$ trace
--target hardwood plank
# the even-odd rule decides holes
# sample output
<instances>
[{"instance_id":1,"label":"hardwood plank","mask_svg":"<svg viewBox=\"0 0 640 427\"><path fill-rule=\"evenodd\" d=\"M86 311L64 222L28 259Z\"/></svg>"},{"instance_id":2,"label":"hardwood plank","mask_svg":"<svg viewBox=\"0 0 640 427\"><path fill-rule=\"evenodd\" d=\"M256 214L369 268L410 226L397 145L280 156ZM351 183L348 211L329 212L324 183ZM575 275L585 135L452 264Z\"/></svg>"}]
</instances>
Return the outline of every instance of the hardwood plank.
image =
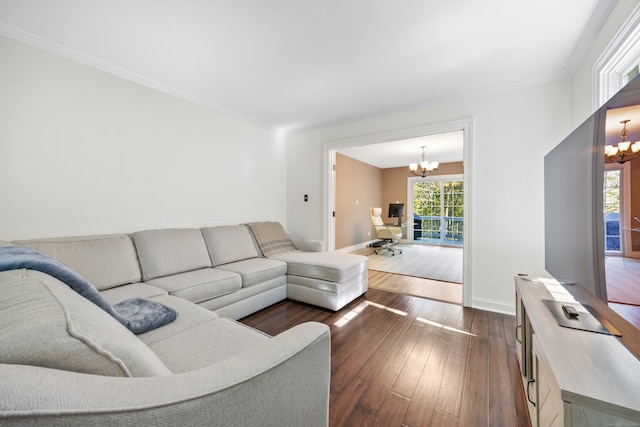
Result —
<instances>
[{"instance_id":1,"label":"hardwood plank","mask_svg":"<svg viewBox=\"0 0 640 427\"><path fill-rule=\"evenodd\" d=\"M376 289L390 292L399 293L442 301L460 305L462 302L462 285L458 284L410 276L401 275L377 271L369 270L369 288Z\"/></svg>"},{"instance_id":2,"label":"hardwood plank","mask_svg":"<svg viewBox=\"0 0 640 427\"><path fill-rule=\"evenodd\" d=\"M465 379L465 387L463 394L460 411L460 426L490 426L488 413L489 403L489 375L488 377L489 363L488 332L488 312L475 310L475 315L471 327L471 333L474 334L470 344L467 368Z\"/></svg>"},{"instance_id":3,"label":"hardwood plank","mask_svg":"<svg viewBox=\"0 0 640 427\"><path fill-rule=\"evenodd\" d=\"M465 376L466 384L463 394L460 411L460 426L490 426L488 413L489 403L488 382L489 384L488 369L488 364L489 354L487 338L474 338L470 344L468 368Z\"/></svg>"},{"instance_id":4,"label":"hardwood plank","mask_svg":"<svg viewBox=\"0 0 640 427\"><path fill-rule=\"evenodd\" d=\"M609 302L608 306L615 311L625 319L632 325L639 329L640 329L640 306L634 305L619 304L615 303Z\"/></svg>"},{"instance_id":5,"label":"hardwood plank","mask_svg":"<svg viewBox=\"0 0 640 427\"><path fill-rule=\"evenodd\" d=\"M423 372L428 361L435 346L436 341L433 340L436 330L438 334L442 334L442 326L446 313L446 307L443 305L439 305L430 318L434 319L431 323L419 322L423 324L421 337L414 347L402 371L393 387L393 392L403 396L412 397L418 384L422 379Z\"/></svg>"},{"instance_id":6,"label":"hardwood plank","mask_svg":"<svg viewBox=\"0 0 640 427\"><path fill-rule=\"evenodd\" d=\"M505 396L502 390L511 388L511 379L509 375L508 364L506 360L507 353L505 344L503 338L496 336L491 336L489 339L489 370L489 378L492 380L488 382L489 386L489 425L507 425L512 426L516 424L515 405L512 394Z\"/></svg>"},{"instance_id":7,"label":"hardwood plank","mask_svg":"<svg viewBox=\"0 0 640 427\"><path fill-rule=\"evenodd\" d=\"M385 401L383 408L380 411L375 421L377 426L401 426L404 415L410 402L410 400L404 397L391 393Z\"/></svg>"},{"instance_id":8,"label":"hardwood plank","mask_svg":"<svg viewBox=\"0 0 640 427\"><path fill-rule=\"evenodd\" d=\"M442 385L440 389L436 406L436 410L443 413L451 415L457 418L460 416L460 411L463 392L465 384L467 365L471 340L471 336L463 333L453 333L452 341L443 378Z\"/></svg>"},{"instance_id":9,"label":"hardwood plank","mask_svg":"<svg viewBox=\"0 0 640 427\"><path fill-rule=\"evenodd\" d=\"M408 426L429 426L434 415L438 392L441 384L450 342L450 335L443 333L441 328L430 331L430 339L434 340L434 344L423 370L417 386L412 396L412 401L405 416L405 424Z\"/></svg>"},{"instance_id":10,"label":"hardwood plank","mask_svg":"<svg viewBox=\"0 0 640 427\"><path fill-rule=\"evenodd\" d=\"M368 379L371 385L362 398L362 404L374 410L379 411L391 392L393 386L406 363L414 347L417 340L421 333L421 329L409 322L405 322L407 325L402 334L398 334L397 339L387 342L394 343L379 349L362 370L363 372L358 374L358 378ZM387 360L379 360L381 357Z\"/></svg>"},{"instance_id":11,"label":"hardwood plank","mask_svg":"<svg viewBox=\"0 0 640 427\"><path fill-rule=\"evenodd\" d=\"M377 426L381 425L376 422L378 414L377 412L358 403L355 407L351 412L342 425L348 426L369 427Z\"/></svg>"},{"instance_id":12,"label":"hardwood plank","mask_svg":"<svg viewBox=\"0 0 640 427\"><path fill-rule=\"evenodd\" d=\"M408 329L413 325L415 319L409 316L405 316L399 320L392 333L378 348L378 349L362 367L358 373L358 376L366 380L370 380L379 374L383 365L390 362L397 352L402 351L401 346L408 345L414 346L413 342L406 343L407 338L404 336Z\"/></svg>"},{"instance_id":13,"label":"hardwood plank","mask_svg":"<svg viewBox=\"0 0 640 427\"><path fill-rule=\"evenodd\" d=\"M451 415L443 413L439 411L436 411L431 421L430 427L456 427L460 426L458 418Z\"/></svg>"},{"instance_id":14,"label":"hardwood plank","mask_svg":"<svg viewBox=\"0 0 640 427\"><path fill-rule=\"evenodd\" d=\"M373 315L377 314L382 317L373 321L372 317L365 325L375 321L377 328L367 328L360 324L353 324L354 328L369 330L371 333L357 336L348 345L336 346L335 355L332 359L332 371L335 375L335 380L332 380L331 387L340 390L353 379L361 367L376 350L392 328L398 323L398 315L394 316L388 311L378 309L378 312L373 311ZM338 361L334 364L334 359Z\"/></svg>"},{"instance_id":15,"label":"hardwood plank","mask_svg":"<svg viewBox=\"0 0 640 427\"><path fill-rule=\"evenodd\" d=\"M348 417L356 406L360 397L366 390L369 384L356 378L345 388L344 392L337 395L330 406L329 417L329 425L333 427L349 426Z\"/></svg>"}]
</instances>

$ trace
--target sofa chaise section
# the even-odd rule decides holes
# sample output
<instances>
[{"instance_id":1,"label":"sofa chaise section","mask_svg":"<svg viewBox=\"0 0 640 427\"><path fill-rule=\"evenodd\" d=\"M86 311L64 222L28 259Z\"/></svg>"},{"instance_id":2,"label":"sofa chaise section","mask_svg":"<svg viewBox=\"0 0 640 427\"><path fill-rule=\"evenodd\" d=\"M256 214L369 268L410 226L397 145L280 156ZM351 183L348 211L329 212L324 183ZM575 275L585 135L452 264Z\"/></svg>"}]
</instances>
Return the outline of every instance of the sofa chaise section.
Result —
<instances>
[{"instance_id":1,"label":"sofa chaise section","mask_svg":"<svg viewBox=\"0 0 640 427\"><path fill-rule=\"evenodd\" d=\"M368 291L368 258L359 255L329 252L308 252L294 251L275 255L274 259L286 262L288 266L287 283L287 294L289 298L336 311Z\"/></svg>"},{"instance_id":2,"label":"sofa chaise section","mask_svg":"<svg viewBox=\"0 0 640 427\"><path fill-rule=\"evenodd\" d=\"M363 294L368 290L368 258L360 255L334 252L321 252L324 246L319 242L306 241L287 234L279 222L259 222L247 224L253 234L255 241L263 255L273 260L284 261L287 265L287 296L291 299L336 311Z\"/></svg>"}]
</instances>

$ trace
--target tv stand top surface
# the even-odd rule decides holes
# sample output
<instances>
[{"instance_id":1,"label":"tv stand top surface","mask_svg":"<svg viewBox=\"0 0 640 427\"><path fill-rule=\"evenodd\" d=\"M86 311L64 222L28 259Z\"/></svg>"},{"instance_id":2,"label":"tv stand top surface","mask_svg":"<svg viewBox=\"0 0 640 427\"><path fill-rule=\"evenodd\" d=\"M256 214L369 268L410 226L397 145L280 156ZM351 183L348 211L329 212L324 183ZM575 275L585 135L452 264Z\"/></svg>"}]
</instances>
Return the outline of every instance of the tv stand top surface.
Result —
<instances>
[{"instance_id":1,"label":"tv stand top surface","mask_svg":"<svg viewBox=\"0 0 640 427\"><path fill-rule=\"evenodd\" d=\"M545 304L543 300L553 300L580 306L581 302L565 289L563 285L552 279L516 277L516 287L532 329L547 359L560 388L563 400L578 403L585 406L604 406L626 416L640 413L640 364L640 360L631 352L614 336L561 327ZM579 311L588 312L583 307ZM623 338L626 331L622 330Z\"/></svg>"},{"instance_id":2,"label":"tv stand top surface","mask_svg":"<svg viewBox=\"0 0 640 427\"><path fill-rule=\"evenodd\" d=\"M616 331L620 333L619 341L640 361L640 330L583 287L579 284L574 282L562 283L562 285L578 302L591 308L590 313L608 329L615 334Z\"/></svg>"}]
</instances>

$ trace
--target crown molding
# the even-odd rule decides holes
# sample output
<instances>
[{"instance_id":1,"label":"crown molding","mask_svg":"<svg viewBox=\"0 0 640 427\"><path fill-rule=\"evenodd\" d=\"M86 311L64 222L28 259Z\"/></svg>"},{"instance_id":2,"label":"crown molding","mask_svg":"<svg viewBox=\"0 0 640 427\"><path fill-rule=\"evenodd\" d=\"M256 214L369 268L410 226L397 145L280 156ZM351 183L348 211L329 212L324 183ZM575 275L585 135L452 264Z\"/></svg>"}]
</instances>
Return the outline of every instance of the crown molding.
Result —
<instances>
[{"instance_id":1,"label":"crown molding","mask_svg":"<svg viewBox=\"0 0 640 427\"><path fill-rule=\"evenodd\" d=\"M87 66L144 86L215 111L255 125L273 131L274 127L239 113L186 92L145 77L121 67L69 48L47 39L0 22L0 35L4 36L31 46L63 57Z\"/></svg>"}]
</instances>

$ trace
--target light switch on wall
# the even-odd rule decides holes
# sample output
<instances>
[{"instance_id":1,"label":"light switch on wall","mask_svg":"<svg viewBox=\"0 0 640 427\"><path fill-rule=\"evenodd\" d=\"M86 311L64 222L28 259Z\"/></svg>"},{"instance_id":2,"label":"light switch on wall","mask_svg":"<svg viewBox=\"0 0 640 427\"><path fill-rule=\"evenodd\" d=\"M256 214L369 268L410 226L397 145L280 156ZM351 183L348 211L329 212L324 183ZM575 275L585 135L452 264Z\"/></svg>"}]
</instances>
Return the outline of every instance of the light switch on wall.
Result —
<instances>
[{"instance_id":1,"label":"light switch on wall","mask_svg":"<svg viewBox=\"0 0 640 427\"><path fill-rule=\"evenodd\" d=\"M360 205L359 204L359 200L356 200L356 206Z\"/></svg>"}]
</instances>

